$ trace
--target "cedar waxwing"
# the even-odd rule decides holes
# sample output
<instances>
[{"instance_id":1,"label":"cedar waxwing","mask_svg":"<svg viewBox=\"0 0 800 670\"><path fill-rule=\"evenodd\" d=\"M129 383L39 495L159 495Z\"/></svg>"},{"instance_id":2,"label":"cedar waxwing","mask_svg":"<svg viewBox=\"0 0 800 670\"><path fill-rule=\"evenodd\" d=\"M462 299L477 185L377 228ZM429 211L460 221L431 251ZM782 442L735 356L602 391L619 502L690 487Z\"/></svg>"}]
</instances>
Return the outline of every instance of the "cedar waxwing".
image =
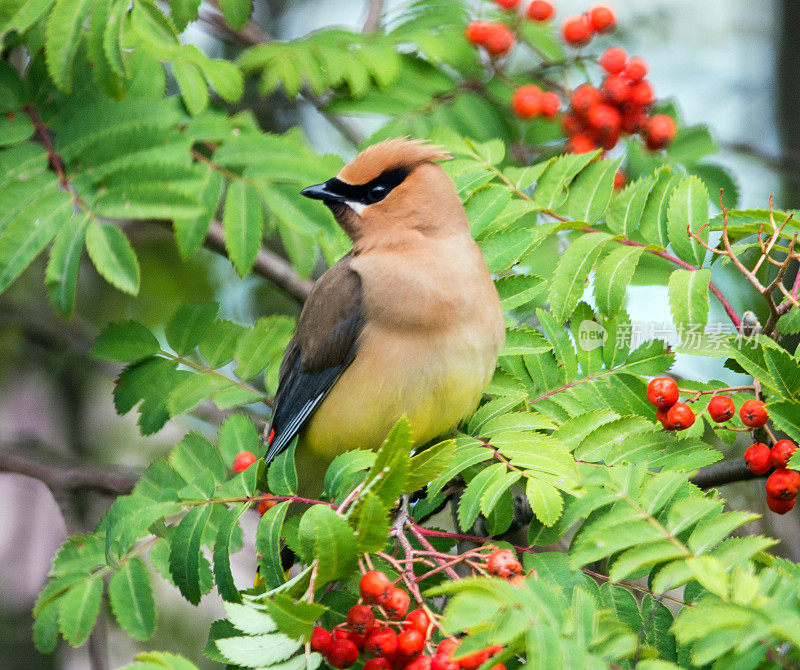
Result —
<instances>
[{"instance_id":1,"label":"cedar waxwing","mask_svg":"<svg viewBox=\"0 0 800 670\"><path fill-rule=\"evenodd\" d=\"M368 147L328 182L303 189L304 196L322 200L351 240L354 248L319 278L305 304L281 364L267 462L284 450L299 433L295 459L302 492L320 492L325 471L335 456L350 449L377 449L397 420L406 415L417 447L450 430L473 412L494 371L499 350L504 341L504 322L498 295L482 255L471 236L468 221L452 180L436 162L451 158L438 147L414 140L392 139Z\"/></svg>"}]
</instances>

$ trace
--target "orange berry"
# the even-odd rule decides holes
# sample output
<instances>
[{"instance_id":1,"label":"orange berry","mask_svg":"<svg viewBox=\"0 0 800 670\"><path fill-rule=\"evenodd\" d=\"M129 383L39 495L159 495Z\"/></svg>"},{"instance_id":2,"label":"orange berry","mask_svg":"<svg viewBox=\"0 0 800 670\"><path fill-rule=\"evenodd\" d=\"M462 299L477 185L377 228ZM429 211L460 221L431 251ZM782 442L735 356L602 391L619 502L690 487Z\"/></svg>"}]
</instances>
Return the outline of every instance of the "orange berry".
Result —
<instances>
[{"instance_id":1,"label":"orange berry","mask_svg":"<svg viewBox=\"0 0 800 670\"><path fill-rule=\"evenodd\" d=\"M567 17L562 27L562 34L564 41L573 46L581 46L587 43L591 39L593 32L591 25L585 16L576 16Z\"/></svg>"},{"instance_id":2,"label":"orange berry","mask_svg":"<svg viewBox=\"0 0 800 670\"><path fill-rule=\"evenodd\" d=\"M770 458L772 467L779 468L786 468L792 455L797 449L797 445L789 439L783 439L776 442L770 451Z\"/></svg>"},{"instance_id":3,"label":"orange berry","mask_svg":"<svg viewBox=\"0 0 800 670\"><path fill-rule=\"evenodd\" d=\"M388 628L376 627L366 636L365 647L367 652L374 656L382 656L390 659L395 654L397 643L397 634Z\"/></svg>"},{"instance_id":4,"label":"orange berry","mask_svg":"<svg viewBox=\"0 0 800 670\"><path fill-rule=\"evenodd\" d=\"M601 94L595 87L589 84L583 84L575 89L572 93L570 100L570 104L574 112L580 116L585 116L593 106L601 102Z\"/></svg>"},{"instance_id":5,"label":"orange berry","mask_svg":"<svg viewBox=\"0 0 800 670\"><path fill-rule=\"evenodd\" d=\"M790 511L794 506L796 498L793 498L786 500L767 497L767 503L770 510L778 514L784 514Z\"/></svg>"},{"instance_id":6,"label":"orange berry","mask_svg":"<svg viewBox=\"0 0 800 670\"><path fill-rule=\"evenodd\" d=\"M649 82L645 80L630 83L628 94L628 100L634 105L645 107L649 106L654 102L655 98L654 92Z\"/></svg>"},{"instance_id":7,"label":"orange berry","mask_svg":"<svg viewBox=\"0 0 800 670\"><path fill-rule=\"evenodd\" d=\"M258 459L251 451L243 451L236 454L233 463L233 470L238 473L246 470Z\"/></svg>"},{"instance_id":8,"label":"orange berry","mask_svg":"<svg viewBox=\"0 0 800 670\"><path fill-rule=\"evenodd\" d=\"M599 64L607 73L615 75L620 73L624 70L628 57L626 51L619 47L610 47L604 51L599 60Z\"/></svg>"},{"instance_id":9,"label":"orange berry","mask_svg":"<svg viewBox=\"0 0 800 670\"><path fill-rule=\"evenodd\" d=\"M648 119L644 127L644 134L647 147L651 150L658 150L667 146L671 143L675 136L676 132L676 125L674 120L666 114L656 114Z\"/></svg>"},{"instance_id":10,"label":"orange berry","mask_svg":"<svg viewBox=\"0 0 800 670\"><path fill-rule=\"evenodd\" d=\"M496 4L505 9L510 10L515 9L519 4L520 0L494 0Z\"/></svg>"},{"instance_id":11,"label":"orange berry","mask_svg":"<svg viewBox=\"0 0 800 670\"><path fill-rule=\"evenodd\" d=\"M628 81L620 75L613 74L607 76L603 81L601 88L601 95L604 100L615 105L620 105L628 100L630 89Z\"/></svg>"},{"instance_id":12,"label":"orange berry","mask_svg":"<svg viewBox=\"0 0 800 670\"><path fill-rule=\"evenodd\" d=\"M483 20L478 20L470 23L465 30L465 34L468 40L474 44L479 45L484 43L492 29L493 24L491 22Z\"/></svg>"},{"instance_id":13,"label":"orange berry","mask_svg":"<svg viewBox=\"0 0 800 670\"><path fill-rule=\"evenodd\" d=\"M766 480L766 489L767 497L775 499L786 500L795 499L800 489L800 474L796 471L782 468L774 471Z\"/></svg>"},{"instance_id":14,"label":"orange berry","mask_svg":"<svg viewBox=\"0 0 800 670\"><path fill-rule=\"evenodd\" d=\"M424 635L426 635L430 626L431 621L424 609L420 608L413 610L406 615L404 628L407 630L412 629L416 629Z\"/></svg>"},{"instance_id":15,"label":"orange berry","mask_svg":"<svg viewBox=\"0 0 800 670\"><path fill-rule=\"evenodd\" d=\"M639 57L633 57L628 62L625 68L624 73L630 80L635 82L641 80L648 74L648 66L645 60Z\"/></svg>"},{"instance_id":16,"label":"orange berry","mask_svg":"<svg viewBox=\"0 0 800 670\"><path fill-rule=\"evenodd\" d=\"M397 637L397 644L396 653L401 657L412 658L418 654L423 650L425 643L425 635L416 629L411 629L401 632Z\"/></svg>"},{"instance_id":17,"label":"orange berry","mask_svg":"<svg viewBox=\"0 0 800 670\"><path fill-rule=\"evenodd\" d=\"M359 586L361 596L365 603L374 603L386 597L392 588L392 583L384 573L375 569L364 574L361 579Z\"/></svg>"},{"instance_id":18,"label":"orange berry","mask_svg":"<svg viewBox=\"0 0 800 670\"><path fill-rule=\"evenodd\" d=\"M574 153L578 154L591 152L597 149L597 145L591 137L583 133L572 136L567 143L567 151L570 153Z\"/></svg>"},{"instance_id":19,"label":"orange berry","mask_svg":"<svg viewBox=\"0 0 800 670\"><path fill-rule=\"evenodd\" d=\"M616 27L616 17L614 12L609 5L600 4L595 6L590 9L588 15L590 24L593 30L597 32L612 32Z\"/></svg>"},{"instance_id":20,"label":"orange berry","mask_svg":"<svg viewBox=\"0 0 800 670\"><path fill-rule=\"evenodd\" d=\"M494 56L505 54L513 47L515 40L514 35L508 27L502 24L493 24L483 44L488 53Z\"/></svg>"},{"instance_id":21,"label":"orange berry","mask_svg":"<svg viewBox=\"0 0 800 670\"><path fill-rule=\"evenodd\" d=\"M759 428L766 424L769 418L767 411L763 402L752 399L744 402L740 409L739 414L741 419L745 426L752 428Z\"/></svg>"},{"instance_id":22,"label":"orange berry","mask_svg":"<svg viewBox=\"0 0 800 670\"><path fill-rule=\"evenodd\" d=\"M538 86L532 85L524 85L516 89L512 95L511 102L511 106L514 112L520 117L524 119L529 119L538 116L541 112L542 91Z\"/></svg>"},{"instance_id":23,"label":"orange berry","mask_svg":"<svg viewBox=\"0 0 800 670\"><path fill-rule=\"evenodd\" d=\"M351 641L347 639L341 639L339 640L334 640L325 656L328 663L332 666L340 669L347 668L355 664L358 658L358 650L355 644Z\"/></svg>"},{"instance_id":24,"label":"orange berry","mask_svg":"<svg viewBox=\"0 0 800 670\"><path fill-rule=\"evenodd\" d=\"M624 170L620 169L614 174L613 188L616 192L620 190L625 186L627 182L627 176Z\"/></svg>"},{"instance_id":25,"label":"orange berry","mask_svg":"<svg viewBox=\"0 0 800 670\"><path fill-rule=\"evenodd\" d=\"M695 421L695 415L691 408L685 403L677 402L667 411L667 419L671 426L676 430L684 430L689 428Z\"/></svg>"},{"instance_id":26,"label":"orange berry","mask_svg":"<svg viewBox=\"0 0 800 670\"><path fill-rule=\"evenodd\" d=\"M759 443L754 443L744 451L744 460L749 470L755 474L760 475L765 473L770 469L771 465L770 449L765 444Z\"/></svg>"},{"instance_id":27,"label":"orange berry","mask_svg":"<svg viewBox=\"0 0 800 670\"><path fill-rule=\"evenodd\" d=\"M719 423L724 422L732 418L735 413L735 405L730 397L721 395L713 396L708 405L708 410L709 414L714 421Z\"/></svg>"},{"instance_id":28,"label":"orange berry","mask_svg":"<svg viewBox=\"0 0 800 670\"><path fill-rule=\"evenodd\" d=\"M347 621L350 630L362 636L367 634L374 627L375 621L371 608L365 605L355 605L348 610Z\"/></svg>"},{"instance_id":29,"label":"orange berry","mask_svg":"<svg viewBox=\"0 0 800 670\"><path fill-rule=\"evenodd\" d=\"M669 408L678 401L679 391L677 384L672 378L666 377L657 377L650 381L647 388L647 398L650 403L659 408Z\"/></svg>"},{"instance_id":30,"label":"orange berry","mask_svg":"<svg viewBox=\"0 0 800 670\"><path fill-rule=\"evenodd\" d=\"M312 651L318 652L323 655L327 653L333 641L331 634L326 630L320 627L314 627L312 633L309 643Z\"/></svg>"},{"instance_id":31,"label":"orange berry","mask_svg":"<svg viewBox=\"0 0 800 670\"><path fill-rule=\"evenodd\" d=\"M560 98L553 92L548 91L542 94L540 100L540 106L542 115L546 117L552 117L557 114L561 106Z\"/></svg>"},{"instance_id":32,"label":"orange berry","mask_svg":"<svg viewBox=\"0 0 800 670\"><path fill-rule=\"evenodd\" d=\"M258 513L263 516L266 512L277 504L275 500L265 499L258 502L257 509Z\"/></svg>"},{"instance_id":33,"label":"orange berry","mask_svg":"<svg viewBox=\"0 0 800 670\"><path fill-rule=\"evenodd\" d=\"M529 5L527 9L527 14L530 19L537 21L544 21L550 18L555 13L555 8L552 3L546 0L533 0Z\"/></svg>"},{"instance_id":34,"label":"orange berry","mask_svg":"<svg viewBox=\"0 0 800 670\"><path fill-rule=\"evenodd\" d=\"M394 588L383 598L378 600L378 604L385 610L389 616L395 619L404 619L410 602L410 597L407 592L400 588Z\"/></svg>"},{"instance_id":35,"label":"orange berry","mask_svg":"<svg viewBox=\"0 0 800 670\"><path fill-rule=\"evenodd\" d=\"M487 560L487 569L489 573L502 578L508 578L521 572L522 567L514 552L509 549L495 549L489 556Z\"/></svg>"}]
</instances>

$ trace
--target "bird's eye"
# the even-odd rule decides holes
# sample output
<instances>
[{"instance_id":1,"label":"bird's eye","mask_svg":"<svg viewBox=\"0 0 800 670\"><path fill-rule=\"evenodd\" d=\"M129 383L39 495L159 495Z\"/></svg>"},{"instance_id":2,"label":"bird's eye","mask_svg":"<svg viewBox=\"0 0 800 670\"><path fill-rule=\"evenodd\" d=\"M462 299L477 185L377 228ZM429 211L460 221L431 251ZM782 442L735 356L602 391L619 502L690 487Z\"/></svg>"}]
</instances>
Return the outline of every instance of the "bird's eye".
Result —
<instances>
[{"instance_id":1,"label":"bird's eye","mask_svg":"<svg viewBox=\"0 0 800 670\"><path fill-rule=\"evenodd\" d=\"M369 199L370 203L375 203L380 201L385 198L388 193L388 190L386 186L382 184L378 184L370 188L369 193Z\"/></svg>"}]
</instances>

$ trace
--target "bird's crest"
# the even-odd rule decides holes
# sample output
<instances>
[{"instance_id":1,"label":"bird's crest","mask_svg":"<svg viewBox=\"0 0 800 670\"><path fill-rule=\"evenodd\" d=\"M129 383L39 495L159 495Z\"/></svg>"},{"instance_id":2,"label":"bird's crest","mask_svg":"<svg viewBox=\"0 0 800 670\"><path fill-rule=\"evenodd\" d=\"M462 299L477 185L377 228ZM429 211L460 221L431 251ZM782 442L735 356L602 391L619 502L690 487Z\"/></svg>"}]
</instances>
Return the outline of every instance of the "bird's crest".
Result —
<instances>
[{"instance_id":1,"label":"bird's crest","mask_svg":"<svg viewBox=\"0 0 800 670\"><path fill-rule=\"evenodd\" d=\"M394 138L379 142L365 149L341 170L338 176L341 180L351 184L362 184L368 182L387 170L398 168L404 168L410 170L423 163L448 160L453 157L440 146L431 144L424 140L404 138Z\"/></svg>"}]
</instances>

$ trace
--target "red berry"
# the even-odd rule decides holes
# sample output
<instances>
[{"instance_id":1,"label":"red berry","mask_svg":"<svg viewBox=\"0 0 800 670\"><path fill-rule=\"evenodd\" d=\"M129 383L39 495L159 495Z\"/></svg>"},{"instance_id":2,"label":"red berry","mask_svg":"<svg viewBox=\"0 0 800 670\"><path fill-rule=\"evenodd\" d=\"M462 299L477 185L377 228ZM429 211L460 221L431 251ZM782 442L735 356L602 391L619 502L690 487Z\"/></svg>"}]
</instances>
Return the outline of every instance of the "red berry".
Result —
<instances>
[{"instance_id":1,"label":"red berry","mask_svg":"<svg viewBox=\"0 0 800 670\"><path fill-rule=\"evenodd\" d=\"M510 50L513 46L515 41L514 36L510 29L503 24L492 24L491 28L483 44L488 53L495 56L504 54Z\"/></svg>"},{"instance_id":2,"label":"red berry","mask_svg":"<svg viewBox=\"0 0 800 670\"><path fill-rule=\"evenodd\" d=\"M754 443L744 451L744 457L745 462L749 470L755 474L760 475L765 473L770 469L771 465L770 450L765 444L759 443Z\"/></svg>"},{"instance_id":3,"label":"red berry","mask_svg":"<svg viewBox=\"0 0 800 670\"><path fill-rule=\"evenodd\" d=\"M600 103L591 107L587 114L587 120L591 126L602 133L606 133L618 131L621 123L621 116L617 109L607 104Z\"/></svg>"},{"instance_id":4,"label":"red berry","mask_svg":"<svg viewBox=\"0 0 800 670\"><path fill-rule=\"evenodd\" d=\"M438 653L431 659L431 666L430 670L459 670L459 664L453 660L449 654Z\"/></svg>"},{"instance_id":5,"label":"red berry","mask_svg":"<svg viewBox=\"0 0 800 670\"><path fill-rule=\"evenodd\" d=\"M670 407L667 413L667 420L675 430L684 430L689 428L695 421L695 416L693 410L685 403L679 402Z\"/></svg>"},{"instance_id":6,"label":"red berry","mask_svg":"<svg viewBox=\"0 0 800 670\"><path fill-rule=\"evenodd\" d=\"M567 152L579 154L592 152L597 149L597 145L591 137L585 134L581 133L570 138L570 139L567 143Z\"/></svg>"},{"instance_id":7,"label":"red berry","mask_svg":"<svg viewBox=\"0 0 800 670\"><path fill-rule=\"evenodd\" d=\"M565 114L561 120L561 125L565 134L569 136L574 136L584 132L584 127L582 122L575 114Z\"/></svg>"},{"instance_id":8,"label":"red berry","mask_svg":"<svg viewBox=\"0 0 800 670\"><path fill-rule=\"evenodd\" d=\"M334 641L339 640L348 640L354 643L359 650L364 648L365 642L364 636L352 631L341 628L335 628L332 633L332 637Z\"/></svg>"},{"instance_id":9,"label":"red berry","mask_svg":"<svg viewBox=\"0 0 800 670\"><path fill-rule=\"evenodd\" d=\"M735 404L729 397L720 395L713 396L708 405L708 410L709 414L714 421L719 423L727 421L735 415Z\"/></svg>"},{"instance_id":10,"label":"red berry","mask_svg":"<svg viewBox=\"0 0 800 670\"><path fill-rule=\"evenodd\" d=\"M601 67L608 73L614 75L621 73L625 67L628 57L626 52L621 47L610 47L604 51L599 60Z\"/></svg>"},{"instance_id":11,"label":"red berry","mask_svg":"<svg viewBox=\"0 0 800 670\"><path fill-rule=\"evenodd\" d=\"M365 605L356 605L350 608L347 616L347 620L350 630L362 636L367 634L374 626L375 620L371 608Z\"/></svg>"},{"instance_id":12,"label":"red berry","mask_svg":"<svg viewBox=\"0 0 800 670\"><path fill-rule=\"evenodd\" d=\"M767 497L767 503L770 510L778 514L784 514L791 510L794 506L796 498L793 498L786 500Z\"/></svg>"},{"instance_id":13,"label":"red berry","mask_svg":"<svg viewBox=\"0 0 800 670\"><path fill-rule=\"evenodd\" d=\"M406 630L415 629L427 636L431 621L424 609L419 608L414 610L413 610L406 615L404 629Z\"/></svg>"},{"instance_id":14,"label":"red berry","mask_svg":"<svg viewBox=\"0 0 800 670\"><path fill-rule=\"evenodd\" d=\"M647 115L644 109L638 106L630 106L626 105L623 112L621 125L623 131L631 135L636 133L647 123Z\"/></svg>"},{"instance_id":15,"label":"red berry","mask_svg":"<svg viewBox=\"0 0 800 670\"><path fill-rule=\"evenodd\" d=\"M529 119L538 116L541 112L541 107L542 91L538 86L532 85L525 85L516 89L512 95L511 102L511 106L516 115L524 119Z\"/></svg>"},{"instance_id":16,"label":"red berry","mask_svg":"<svg viewBox=\"0 0 800 670\"><path fill-rule=\"evenodd\" d=\"M648 67L646 61L639 57L633 57L628 61L624 71L626 76L632 81L636 82L641 80L648 74Z\"/></svg>"},{"instance_id":17,"label":"red berry","mask_svg":"<svg viewBox=\"0 0 800 670\"><path fill-rule=\"evenodd\" d=\"M277 504L275 500L267 499L259 501L257 506L257 510L260 515L264 515L266 512Z\"/></svg>"},{"instance_id":18,"label":"red berry","mask_svg":"<svg viewBox=\"0 0 800 670\"><path fill-rule=\"evenodd\" d=\"M510 10L515 9L519 4L520 0L494 0L496 4L505 9Z\"/></svg>"},{"instance_id":19,"label":"red berry","mask_svg":"<svg viewBox=\"0 0 800 670\"><path fill-rule=\"evenodd\" d=\"M769 418L767 411L763 402L751 399L744 402L740 409L739 414L741 419L745 426L752 428L759 428L766 424Z\"/></svg>"},{"instance_id":20,"label":"red berry","mask_svg":"<svg viewBox=\"0 0 800 670\"><path fill-rule=\"evenodd\" d=\"M320 627L314 627L312 633L310 640L310 647L312 651L325 655L330 648L333 641L332 636L328 631Z\"/></svg>"},{"instance_id":21,"label":"red berry","mask_svg":"<svg viewBox=\"0 0 800 670\"><path fill-rule=\"evenodd\" d=\"M463 670L475 670L492 656L502 650L502 645L493 645L493 646L483 649L458 659L458 663Z\"/></svg>"},{"instance_id":22,"label":"red berry","mask_svg":"<svg viewBox=\"0 0 800 670\"><path fill-rule=\"evenodd\" d=\"M627 176L624 170L620 169L614 175L613 185L613 189L616 191L620 190L626 185L627 181Z\"/></svg>"},{"instance_id":23,"label":"red berry","mask_svg":"<svg viewBox=\"0 0 800 670\"><path fill-rule=\"evenodd\" d=\"M601 86L601 92L603 100L616 105L620 105L628 100L630 89L628 81L623 77L619 75L608 75L604 80Z\"/></svg>"},{"instance_id":24,"label":"red berry","mask_svg":"<svg viewBox=\"0 0 800 670\"><path fill-rule=\"evenodd\" d=\"M645 80L630 83L628 94L628 99L631 103L642 107L646 107L650 105L654 102L655 98L654 92L649 82Z\"/></svg>"},{"instance_id":25,"label":"red berry","mask_svg":"<svg viewBox=\"0 0 800 670\"><path fill-rule=\"evenodd\" d=\"M485 42L492 29L493 24L491 22L483 20L478 20L470 23L465 30L465 34L468 40L474 44L479 45Z\"/></svg>"},{"instance_id":26,"label":"red berry","mask_svg":"<svg viewBox=\"0 0 800 670\"><path fill-rule=\"evenodd\" d=\"M584 15L568 17L564 22L562 28L562 36L567 43L573 46L580 46L585 44L591 39L593 31L591 25Z\"/></svg>"},{"instance_id":27,"label":"red berry","mask_svg":"<svg viewBox=\"0 0 800 670\"><path fill-rule=\"evenodd\" d=\"M660 407L656 409L656 418L662 425L666 430L674 430L668 419L668 407L660 408Z\"/></svg>"},{"instance_id":28,"label":"red berry","mask_svg":"<svg viewBox=\"0 0 800 670\"><path fill-rule=\"evenodd\" d=\"M793 453L797 450L797 446L791 440L783 439L776 442L770 451L770 458L772 467L779 468L786 468Z\"/></svg>"},{"instance_id":29,"label":"red berry","mask_svg":"<svg viewBox=\"0 0 800 670\"><path fill-rule=\"evenodd\" d=\"M383 657L376 658L370 659L364 663L363 670L391 670L392 666L389 660Z\"/></svg>"},{"instance_id":30,"label":"red berry","mask_svg":"<svg viewBox=\"0 0 800 670\"><path fill-rule=\"evenodd\" d=\"M593 30L597 32L612 32L616 27L616 17L612 9L607 5L598 5L591 8L588 14L590 23Z\"/></svg>"},{"instance_id":31,"label":"red berry","mask_svg":"<svg viewBox=\"0 0 800 670\"><path fill-rule=\"evenodd\" d=\"M506 666L504 664L500 663L501 664L497 664L491 667L490 670L506 670Z\"/></svg>"},{"instance_id":32,"label":"red berry","mask_svg":"<svg viewBox=\"0 0 800 670\"><path fill-rule=\"evenodd\" d=\"M788 500L796 498L800 487L800 473L796 471L782 468L776 470L770 474L766 481L766 489L767 497L775 499Z\"/></svg>"},{"instance_id":33,"label":"red berry","mask_svg":"<svg viewBox=\"0 0 800 670\"><path fill-rule=\"evenodd\" d=\"M376 570L372 570L364 574L361 579L359 587L361 596L365 603L374 603L386 597L392 588L392 583L384 573Z\"/></svg>"},{"instance_id":34,"label":"red berry","mask_svg":"<svg viewBox=\"0 0 800 670\"><path fill-rule=\"evenodd\" d=\"M459 641L453 638L446 638L441 641L437 647L437 655L443 655L447 657L451 657L456 648L458 647Z\"/></svg>"},{"instance_id":35,"label":"red berry","mask_svg":"<svg viewBox=\"0 0 800 670\"><path fill-rule=\"evenodd\" d=\"M425 643L425 635L418 630L412 629L401 632L397 637L397 643L396 652L401 657L407 658L412 658L418 654L423 650Z\"/></svg>"},{"instance_id":36,"label":"red berry","mask_svg":"<svg viewBox=\"0 0 800 670\"><path fill-rule=\"evenodd\" d=\"M487 560L487 569L490 574L506 579L521 572L522 567L514 552L509 549L495 549L489 556Z\"/></svg>"},{"instance_id":37,"label":"red berry","mask_svg":"<svg viewBox=\"0 0 800 670\"><path fill-rule=\"evenodd\" d=\"M528 5L527 14L530 19L537 21L544 21L550 18L554 14L555 10L554 5L550 2L546 0L534 0Z\"/></svg>"},{"instance_id":38,"label":"red berry","mask_svg":"<svg viewBox=\"0 0 800 670\"><path fill-rule=\"evenodd\" d=\"M600 103L601 99L601 94L595 87L589 84L583 84L575 89L571 96L570 103L573 110L578 116L585 116L594 105Z\"/></svg>"},{"instance_id":39,"label":"red berry","mask_svg":"<svg viewBox=\"0 0 800 670\"><path fill-rule=\"evenodd\" d=\"M410 603L410 597L407 592L400 588L393 588L385 598L381 599L378 603L387 613L392 619L403 619Z\"/></svg>"},{"instance_id":40,"label":"red berry","mask_svg":"<svg viewBox=\"0 0 800 670\"><path fill-rule=\"evenodd\" d=\"M235 457L233 463L233 470L236 472L242 472L248 469L258 458L250 451L241 451Z\"/></svg>"},{"instance_id":41,"label":"red berry","mask_svg":"<svg viewBox=\"0 0 800 670\"><path fill-rule=\"evenodd\" d=\"M432 663L432 659L430 656L423 654L417 656L412 660L405 665L405 670L431 670Z\"/></svg>"},{"instance_id":42,"label":"red berry","mask_svg":"<svg viewBox=\"0 0 800 670\"><path fill-rule=\"evenodd\" d=\"M553 92L548 91L541 95L540 102L541 113L546 117L552 117L556 115L560 109L561 103L560 98Z\"/></svg>"},{"instance_id":43,"label":"red berry","mask_svg":"<svg viewBox=\"0 0 800 670\"><path fill-rule=\"evenodd\" d=\"M392 657L395 654L397 643L397 634L388 628L376 627L366 636L365 647L367 652L374 656Z\"/></svg>"},{"instance_id":44,"label":"red berry","mask_svg":"<svg viewBox=\"0 0 800 670\"><path fill-rule=\"evenodd\" d=\"M651 380L648 385L647 390L647 398L650 403L659 408L668 408L675 404L678 400L679 394L678 386L673 379L666 377L659 377Z\"/></svg>"},{"instance_id":45,"label":"red berry","mask_svg":"<svg viewBox=\"0 0 800 670\"><path fill-rule=\"evenodd\" d=\"M325 656L328 663L335 668L347 668L354 665L358 658L358 650L355 644L351 641L347 639L342 639L338 640L334 640Z\"/></svg>"}]
</instances>

